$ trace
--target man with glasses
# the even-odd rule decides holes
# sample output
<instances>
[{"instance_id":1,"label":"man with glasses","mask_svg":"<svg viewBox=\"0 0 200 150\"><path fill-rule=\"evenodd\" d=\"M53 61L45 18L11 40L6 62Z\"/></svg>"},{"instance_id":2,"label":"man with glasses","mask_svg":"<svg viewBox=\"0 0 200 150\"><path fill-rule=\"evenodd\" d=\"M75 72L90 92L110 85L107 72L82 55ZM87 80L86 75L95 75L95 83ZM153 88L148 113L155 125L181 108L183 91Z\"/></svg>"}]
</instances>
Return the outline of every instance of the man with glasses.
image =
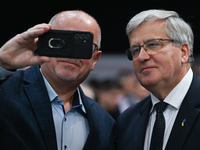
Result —
<instances>
[{"instance_id":1,"label":"man with glasses","mask_svg":"<svg viewBox=\"0 0 200 150\"><path fill-rule=\"evenodd\" d=\"M126 29L130 44L130 48L126 52L129 59L133 61L134 71L138 80L145 88L151 92L150 96L143 99L143 100L127 109L119 118L117 124L116 142L117 150L167 150L198 150L200 147L200 93L200 79L191 69L191 63L193 60L193 33L189 25L174 11L156 10L148 10L140 13L133 17L129 22Z\"/></svg>"},{"instance_id":2,"label":"man with glasses","mask_svg":"<svg viewBox=\"0 0 200 150\"><path fill-rule=\"evenodd\" d=\"M94 68L101 54L99 50L101 38L101 33L99 25L93 17L82 11L63 11L54 16L51 20L49 24L41 24L37 25L25 32L16 36L6 43L0 50L0 127L0 149L11 150L15 149L26 150L57 150L110 150L114 149L114 132L115 122L113 118L99 105L95 101L84 95L80 85ZM37 37L50 30L50 28L60 30L70 30L87 31L92 32L94 36L93 41L92 57L88 59L58 58L42 56L35 56L34 52L37 48ZM33 66L25 70L14 71L17 69L26 67Z\"/></svg>"}]
</instances>

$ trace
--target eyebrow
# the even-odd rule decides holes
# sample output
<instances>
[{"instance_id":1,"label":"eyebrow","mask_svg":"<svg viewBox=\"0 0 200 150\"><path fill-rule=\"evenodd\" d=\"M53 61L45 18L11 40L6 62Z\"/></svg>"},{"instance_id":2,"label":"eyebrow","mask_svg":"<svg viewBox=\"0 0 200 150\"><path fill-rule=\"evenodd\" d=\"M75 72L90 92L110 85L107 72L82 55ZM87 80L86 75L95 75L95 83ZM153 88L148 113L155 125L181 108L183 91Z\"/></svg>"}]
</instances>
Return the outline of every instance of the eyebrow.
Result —
<instances>
[{"instance_id":1,"label":"eyebrow","mask_svg":"<svg viewBox=\"0 0 200 150\"><path fill-rule=\"evenodd\" d=\"M145 43L146 43L155 39L160 39L158 38L153 38L149 39L145 40L144 39L143 44L139 45L134 44L130 46L133 47L138 47L144 44Z\"/></svg>"}]
</instances>

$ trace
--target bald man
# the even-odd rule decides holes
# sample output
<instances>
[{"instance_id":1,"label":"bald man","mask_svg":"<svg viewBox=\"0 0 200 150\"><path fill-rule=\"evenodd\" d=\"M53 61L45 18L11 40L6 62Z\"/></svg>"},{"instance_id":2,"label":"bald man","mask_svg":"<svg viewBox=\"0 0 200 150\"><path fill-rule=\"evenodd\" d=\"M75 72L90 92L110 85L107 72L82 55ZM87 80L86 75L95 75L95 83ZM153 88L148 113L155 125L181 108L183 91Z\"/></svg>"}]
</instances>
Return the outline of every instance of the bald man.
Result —
<instances>
[{"instance_id":1,"label":"bald man","mask_svg":"<svg viewBox=\"0 0 200 150\"><path fill-rule=\"evenodd\" d=\"M82 11L64 11L57 14L51 19L49 24L41 24L37 25L23 33L16 36L3 45L0 50L0 138L0 147L7 150L16 149L25 150L29 149L36 150L82 150L110 150L114 149L113 143L115 122L113 118L100 106L93 100L84 95L83 91L79 85L83 82L94 68L102 52L99 50L101 38L101 31L97 22L93 17ZM41 56L35 56L34 52L37 48L37 37L50 30L50 29L88 31L93 33L94 37L93 42L94 43L92 51L93 53L91 59L78 59L60 58ZM26 70L14 71L28 66L32 66Z\"/></svg>"}]
</instances>

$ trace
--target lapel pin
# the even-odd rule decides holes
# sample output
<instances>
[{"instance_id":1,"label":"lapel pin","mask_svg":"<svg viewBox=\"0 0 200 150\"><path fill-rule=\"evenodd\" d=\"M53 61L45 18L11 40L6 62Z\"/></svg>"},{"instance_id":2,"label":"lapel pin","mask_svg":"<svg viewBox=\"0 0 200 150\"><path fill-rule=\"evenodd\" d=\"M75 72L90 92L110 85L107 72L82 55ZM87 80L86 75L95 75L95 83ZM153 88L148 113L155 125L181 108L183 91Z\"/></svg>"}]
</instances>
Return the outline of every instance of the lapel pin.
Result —
<instances>
[{"instance_id":1,"label":"lapel pin","mask_svg":"<svg viewBox=\"0 0 200 150\"><path fill-rule=\"evenodd\" d=\"M183 127L186 120L185 118L182 122L182 125Z\"/></svg>"}]
</instances>

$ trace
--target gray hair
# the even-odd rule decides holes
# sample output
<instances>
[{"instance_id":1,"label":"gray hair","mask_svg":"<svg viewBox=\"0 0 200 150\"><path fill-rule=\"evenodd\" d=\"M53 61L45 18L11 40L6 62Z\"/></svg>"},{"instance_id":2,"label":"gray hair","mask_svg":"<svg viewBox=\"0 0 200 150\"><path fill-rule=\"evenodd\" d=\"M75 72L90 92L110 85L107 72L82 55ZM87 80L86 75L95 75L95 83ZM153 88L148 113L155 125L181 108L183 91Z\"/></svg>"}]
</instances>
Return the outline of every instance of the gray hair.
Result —
<instances>
[{"instance_id":1,"label":"gray hair","mask_svg":"<svg viewBox=\"0 0 200 150\"><path fill-rule=\"evenodd\" d=\"M98 34L97 39L98 37L97 41L98 39L98 48L102 47L101 46L101 29L96 19L90 15L85 12L81 10L73 10L75 11L83 13L89 16L95 20L98 26ZM63 12L65 12L63 11L61 12L60 12L55 15L50 19L49 24L51 24L53 27L55 25L57 17Z\"/></svg>"},{"instance_id":2,"label":"gray hair","mask_svg":"<svg viewBox=\"0 0 200 150\"><path fill-rule=\"evenodd\" d=\"M176 42L176 46L180 46L183 43L187 43L190 49L189 58L188 62L190 63L194 61L193 52L193 48L194 36L191 28L189 24L187 23L181 18L179 16L175 11L157 10L145 10L147 11L143 11L133 17L128 23L126 28L126 32L128 36L128 37L130 41L130 35L133 29L137 28L140 24L146 21L165 20L166 20L166 34L171 38L178 42Z\"/></svg>"}]
</instances>

